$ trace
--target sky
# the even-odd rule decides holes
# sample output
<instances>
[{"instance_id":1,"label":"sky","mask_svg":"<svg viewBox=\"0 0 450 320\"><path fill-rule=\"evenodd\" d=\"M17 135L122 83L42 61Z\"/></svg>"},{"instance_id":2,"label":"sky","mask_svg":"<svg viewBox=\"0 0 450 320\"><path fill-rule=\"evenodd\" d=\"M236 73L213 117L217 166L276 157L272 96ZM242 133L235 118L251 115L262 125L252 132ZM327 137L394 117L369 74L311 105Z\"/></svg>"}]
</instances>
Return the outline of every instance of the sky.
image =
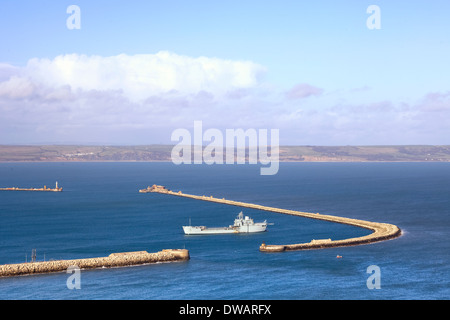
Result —
<instances>
[{"instance_id":1,"label":"sky","mask_svg":"<svg viewBox=\"0 0 450 320\"><path fill-rule=\"evenodd\" d=\"M99 1L1 0L0 5L0 144L91 144L124 145L172 144L171 133L180 128L192 129L195 121L202 121L203 129L279 129L280 145L353 145L450 144L450 1L383 1L325 1L252 1L173 1ZM377 6L380 15L368 9L372 4ZM67 8L78 5L79 14Z\"/></svg>"}]
</instances>

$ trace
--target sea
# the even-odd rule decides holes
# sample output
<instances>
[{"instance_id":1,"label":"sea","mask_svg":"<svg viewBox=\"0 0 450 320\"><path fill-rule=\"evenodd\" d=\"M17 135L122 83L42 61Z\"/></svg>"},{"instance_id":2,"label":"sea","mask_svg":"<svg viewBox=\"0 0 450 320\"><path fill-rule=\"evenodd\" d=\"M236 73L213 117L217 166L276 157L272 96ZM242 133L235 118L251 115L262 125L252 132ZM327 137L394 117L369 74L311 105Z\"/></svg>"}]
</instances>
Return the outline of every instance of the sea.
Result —
<instances>
[{"instance_id":1,"label":"sea","mask_svg":"<svg viewBox=\"0 0 450 320\"><path fill-rule=\"evenodd\" d=\"M165 249L189 249L190 261L79 271L79 289L68 285L71 274L67 272L0 278L0 300L443 300L450 298L450 163L281 163L277 175L260 176L260 165L176 165L172 163L146 162L35 162L31 163L0 163L0 187L54 187L56 180L64 192L34 192L0 191L0 264L29 262L35 248L37 261L102 257L112 253L145 250L152 253ZM396 224L402 231L402 235L396 239L365 245L315 250L265 253L259 251L260 244L289 244L309 242L313 239L342 239L367 235L370 231L352 226L161 194L137 192L154 184L163 185L172 190L281 208ZM272 224L264 233L190 236L183 234L182 226L190 224L214 227L230 225L241 210L257 222L266 220Z\"/></svg>"}]
</instances>

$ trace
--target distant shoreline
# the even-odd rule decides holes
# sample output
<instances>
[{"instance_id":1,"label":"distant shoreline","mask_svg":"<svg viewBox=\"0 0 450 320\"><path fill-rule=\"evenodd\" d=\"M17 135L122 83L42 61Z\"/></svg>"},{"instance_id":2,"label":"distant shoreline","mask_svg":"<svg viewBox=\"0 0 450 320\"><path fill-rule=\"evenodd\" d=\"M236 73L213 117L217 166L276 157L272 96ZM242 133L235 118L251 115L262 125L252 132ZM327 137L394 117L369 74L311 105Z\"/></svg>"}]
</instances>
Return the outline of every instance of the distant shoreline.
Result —
<instances>
[{"instance_id":1,"label":"distant shoreline","mask_svg":"<svg viewBox=\"0 0 450 320\"><path fill-rule=\"evenodd\" d=\"M72 145L0 145L0 163L15 162L172 162L171 154L174 145L151 145L129 146L94 146ZM279 146L279 162L285 162L450 162L450 145L399 145L393 146L388 145L384 146Z\"/></svg>"}]
</instances>

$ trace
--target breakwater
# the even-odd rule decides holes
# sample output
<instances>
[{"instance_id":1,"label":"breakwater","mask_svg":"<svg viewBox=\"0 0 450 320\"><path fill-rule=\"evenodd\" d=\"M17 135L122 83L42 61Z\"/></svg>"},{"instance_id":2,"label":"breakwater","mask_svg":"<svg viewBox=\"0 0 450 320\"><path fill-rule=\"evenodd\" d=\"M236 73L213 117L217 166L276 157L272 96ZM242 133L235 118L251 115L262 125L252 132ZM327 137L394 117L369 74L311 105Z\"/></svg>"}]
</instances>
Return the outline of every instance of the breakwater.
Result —
<instances>
[{"instance_id":1,"label":"breakwater","mask_svg":"<svg viewBox=\"0 0 450 320\"><path fill-rule=\"evenodd\" d=\"M373 222L362 220L315 213L310 213L293 210L282 209L278 208L259 205L217 198L210 196L201 196L185 194L180 191L176 192L170 190L162 186L154 185L138 191L141 193L147 193L154 192L171 195L185 197L200 200L226 204L235 206L244 207L278 213L338 223L360 227L365 229L372 230L371 234L365 236L341 240L321 239L312 239L311 242L295 244L269 245L263 243L260 247L260 251L267 252L278 252L294 250L300 250L319 249L335 247L352 246L372 243L392 239L401 235L401 229L394 225L386 223Z\"/></svg>"},{"instance_id":2,"label":"breakwater","mask_svg":"<svg viewBox=\"0 0 450 320\"><path fill-rule=\"evenodd\" d=\"M58 182L56 182L55 188L49 188L46 186L45 186L42 188L24 188L14 187L0 188L0 191L34 191L53 192L62 192L63 188L62 187L58 187Z\"/></svg>"},{"instance_id":3,"label":"breakwater","mask_svg":"<svg viewBox=\"0 0 450 320\"><path fill-rule=\"evenodd\" d=\"M57 272L65 271L72 266L76 266L81 269L105 268L130 266L153 263L164 262L171 262L189 260L189 251L185 249L167 249L153 253L149 253L146 251L126 252L120 253L113 253L106 257L66 260L60 260L11 264L0 265L0 277L6 277L22 275Z\"/></svg>"}]
</instances>

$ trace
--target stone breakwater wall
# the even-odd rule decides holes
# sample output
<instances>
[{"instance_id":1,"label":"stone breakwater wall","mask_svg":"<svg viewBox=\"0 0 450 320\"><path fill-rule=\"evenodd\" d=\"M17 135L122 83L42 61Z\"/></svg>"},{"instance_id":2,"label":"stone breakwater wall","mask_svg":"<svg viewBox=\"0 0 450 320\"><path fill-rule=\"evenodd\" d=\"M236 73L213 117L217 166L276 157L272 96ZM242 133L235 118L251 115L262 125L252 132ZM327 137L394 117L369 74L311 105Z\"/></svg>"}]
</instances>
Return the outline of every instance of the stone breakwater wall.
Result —
<instances>
[{"instance_id":1,"label":"stone breakwater wall","mask_svg":"<svg viewBox=\"0 0 450 320\"><path fill-rule=\"evenodd\" d=\"M401 235L401 229L394 225L385 223L372 222L363 220L328 215L324 215L317 213L310 213L265 206L229 200L216 198L212 196L201 196L185 194L180 191L176 192L169 190L162 186L154 185L146 189L140 190L141 193L154 192L206 201L221 203L235 206L244 207L278 213L332 222L350 225L359 227L373 231L371 234L365 236L340 240L323 239L313 240L308 243L277 245L266 245L264 242L260 247L260 251L267 252L278 252L294 250L306 250L359 245L372 243L392 239Z\"/></svg>"},{"instance_id":2,"label":"stone breakwater wall","mask_svg":"<svg viewBox=\"0 0 450 320\"><path fill-rule=\"evenodd\" d=\"M185 249L167 249L154 253L149 253L145 251L128 252L111 254L107 257L66 260L58 260L52 261L11 264L0 265L0 277L6 277L22 275L45 273L58 272L66 271L70 266L76 266L81 269L107 268L114 267L121 267L160 262L171 262L189 260L189 251Z\"/></svg>"}]
</instances>

